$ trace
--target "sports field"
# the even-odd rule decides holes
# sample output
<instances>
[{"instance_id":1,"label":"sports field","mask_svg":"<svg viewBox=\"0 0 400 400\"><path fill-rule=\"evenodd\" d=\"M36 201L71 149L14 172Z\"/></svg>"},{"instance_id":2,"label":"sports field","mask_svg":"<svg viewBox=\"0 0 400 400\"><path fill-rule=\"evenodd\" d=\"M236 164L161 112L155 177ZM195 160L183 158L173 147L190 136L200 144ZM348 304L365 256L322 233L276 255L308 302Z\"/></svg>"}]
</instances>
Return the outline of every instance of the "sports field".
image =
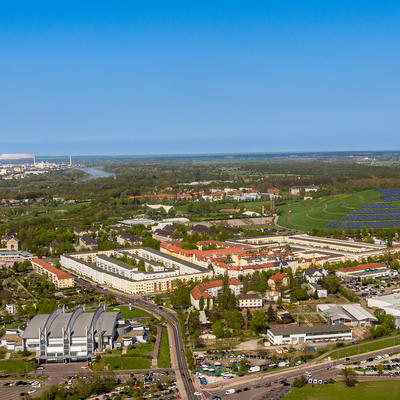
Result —
<instances>
[{"instance_id":1,"label":"sports field","mask_svg":"<svg viewBox=\"0 0 400 400\"><path fill-rule=\"evenodd\" d=\"M370 382L359 382L356 386L351 388L346 386L343 382L338 382L334 384L320 385L306 385L302 388L293 388L283 400L336 400L340 399L353 400L387 400L400 399L400 381L372 381Z\"/></svg>"},{"instance_id":2,"label":"sports field","mask_svg":"<svg viewBox=\"0 0 400 400\"><path fill-rule=\"evenodd\" d=\"M364 204L382 201L381 193L375 190L368 190L350 194L343 194L323 197L313 200L302 200L285 205L279 208L282 213L278 221L278 225L305 231L309 231L314 228L333 229L325 227L328 222L334 220L340 220L352 210L356 210Z\"/></svg>"}]
</instances>

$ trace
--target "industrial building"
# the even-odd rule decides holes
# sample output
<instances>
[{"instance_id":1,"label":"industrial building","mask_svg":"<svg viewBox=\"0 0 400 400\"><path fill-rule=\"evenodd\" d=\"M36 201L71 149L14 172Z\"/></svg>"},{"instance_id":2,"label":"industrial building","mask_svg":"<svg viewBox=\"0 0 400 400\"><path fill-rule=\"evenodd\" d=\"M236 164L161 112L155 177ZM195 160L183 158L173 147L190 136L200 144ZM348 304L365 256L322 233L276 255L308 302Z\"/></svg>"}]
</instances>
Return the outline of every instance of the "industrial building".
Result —
<instances>
[{"instance_id":1,"label":"industrial building","mask_svg":"<svg viewBox=\"0 0 400 400\"><path fill-rule=\"evenodd\" d=\"M396 321L396 327L400 327L400 294L399 292L388 295L379 296L371 297L367 298L368 307L377 308L383 309L386 313L391 315L395 317Z\"/></svg>"},{"instance_id":2,"label":"industrial building","mask_svg":"<svg viewBox=\"0 0 400 400\"><path fill-rule=\"evenodd\" d=\"M347 303L343 304L317 304L317 310L326 314L329 318L332 324L337 325L346 325L354 327L358 326L361 327L369 326L374 323L378 321L376 317L356 303Z\"/></svg>"},{"instance_id":3,"label":"industrial building","mask_svg":"<svg viewBox=\"0 0 400 400\"><path fill-rule=\"evenodd\" d=\"M308 343L312 343L330 341L339 341L352 340L352 332L349 327L340 325L324 325L322 326L307 326L303 327L281 328L269 329L267 332L267 338L272 345L290 345Z\"/></svg>"},{"instance_id":4,"label":"industrial building","mask_svg":"<svg viewBox=\"0 0 400 400\"><path fill-rule=\"evenodd\" d=\"M87 312L81 307L80 307L71 312L67 312L59 307L50 314L38 314L30 321L22 335L22 346L24 350L36 352L40 362L59 362L84 361L92 359L96 351L102 351L116 347L116 343L119 337L129 336L129 332L133 329L131 325L122 320L119 312L108 312L104 311L103 307L99 307L95 312ZM134 339L133 337L130 343L133 343Z\"/></svg>"}]
</instances>

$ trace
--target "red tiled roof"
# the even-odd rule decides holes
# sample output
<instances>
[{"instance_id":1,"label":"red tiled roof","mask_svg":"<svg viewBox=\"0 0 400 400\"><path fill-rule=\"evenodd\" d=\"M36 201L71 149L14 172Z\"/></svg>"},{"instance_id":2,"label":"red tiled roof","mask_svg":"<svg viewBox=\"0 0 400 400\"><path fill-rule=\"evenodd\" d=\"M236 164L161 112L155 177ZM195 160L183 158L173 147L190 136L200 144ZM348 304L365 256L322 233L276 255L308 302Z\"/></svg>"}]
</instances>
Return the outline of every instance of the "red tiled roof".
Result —
<instances>
[{"instance_id":1,"label":"red tiled roof","mask_svg":"<svg viewBox=\"0 0 400 400\"><path fill-rule=\"evenodd\" d=\"M338 269L337 271L344 272L360 271L362 270L374 268L385 267L386 265L382 263L368 263L366 264L361 264L357 266L350 267Z\"/></svg>"},{"instance_id":2,"label":"red tiled roof","mask_svg":"<svg viewBox=\"0 0 400 400\"><path fill-rule=\"evenodd\" d=\"M46 270L56 275L58 279L69 279L73 277L69 274L63 271L44 261L40 259L36 258L34 258L33 260L32 258L32 263L35 263L39 265Z\"/></svg>"},{"instance_id":3,"label":"red tiled roof","mask_svg":"<svg viewBox=\"0 0 400 400\"><path fill-rule=\"evenodd\" d=\"M206 298L210 298L213 296L210 296L207 292L207 290L211 288L222 287L224 281L220 280L212 280L214 281L204 282L197 285L191 290L191 294L194 299L199 300L201 296L202 297ZM229 278L229 285L243 285L242 282L235 278Z\"/></svg>"},{"instance_id":4,"label":"red tiled roof","mask_svg":"<svg viewBox=\"0 0 400 400\"><path fill-rule=\"evenodd\" d=\"M281 272L277 273L271 276L270 279L271 279L275 282L277 282L283 279L288 276L286 273L279 273Z\"/></svg>"}]
</instances>

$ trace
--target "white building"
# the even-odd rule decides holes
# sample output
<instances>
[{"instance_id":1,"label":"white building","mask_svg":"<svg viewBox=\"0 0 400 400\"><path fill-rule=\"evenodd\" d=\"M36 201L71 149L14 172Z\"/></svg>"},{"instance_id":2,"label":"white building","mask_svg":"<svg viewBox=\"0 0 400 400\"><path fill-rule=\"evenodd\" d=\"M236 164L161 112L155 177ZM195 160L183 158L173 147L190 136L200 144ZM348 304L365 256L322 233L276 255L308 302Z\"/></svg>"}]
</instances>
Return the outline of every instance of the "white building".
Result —
<instances>
[{"instance_id":1,"label":"white building","mask_svg":"<svg viewBox=\"0 0 400 400\"><path fill-rule=\"evenodd\" d=\"M356 303L346 303L342 304L317 304L317 310L326 313L326 314L334 325L346 325L354 327L357 326L362 327L371 325L371 323L377 322L377 318L369 312Z\"/></svg>"},{"instance_id":2,"label":"white building","mask_svg":"<svg viewBox=\"0 0 400 400\"><path fill-rule=\"evenodd\" d=\"M259 294L247 293L245 294L238 294L237 298L239 302L239 308L260 308L263 306L263 302L262 298Z\"/></svg>"},{"instance_id":3,"label":"white building","mask_svg":"<svg viewBox=\"0 0 400 400\"><path fill-rule=\"evenodd\" d=\"M377 308L383 309L386 313L395 317L396 321L396 326L400 328L400 293L396 293L382 296L378 296L367 298L368 307Z\"/></svg>"},{"instance_id":4,"label":"white building","mask_svg":"<svg viewBox=\"0 0 400 400\"><path fill-rule=\"evenodd\" d=\"M316 283L307 283L308 288L312 295L315 295L313 294L317 293L318 298L324 298L328 296L328 291L320 285Z\"/></svg>"},{"instance_id":5,"label":"white building","mask_svg":"<svg viewBox=\"0 0 400 400\"><path fill-rule=\"evenodd\" d=\"M284 345L321 342L326 341L337 341L352 340L352 332L350 328L346 326L336 325L324 325L322 326L296 327L288 328L281 328L269 329L267 332L267 338L272 345Z\"/></svg>"}]
</instances>

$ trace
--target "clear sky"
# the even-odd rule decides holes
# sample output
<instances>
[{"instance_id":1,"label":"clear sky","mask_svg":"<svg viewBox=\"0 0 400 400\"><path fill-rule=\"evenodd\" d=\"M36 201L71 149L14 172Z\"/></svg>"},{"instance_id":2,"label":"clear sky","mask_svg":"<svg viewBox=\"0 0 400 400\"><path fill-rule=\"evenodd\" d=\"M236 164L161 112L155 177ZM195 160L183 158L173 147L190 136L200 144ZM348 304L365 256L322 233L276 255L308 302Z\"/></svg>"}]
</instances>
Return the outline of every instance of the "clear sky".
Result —
<instances>
[{"instance_id":1,"label":"clear sky","mask_svg":"<svg viewBox=\"0 0 400 400\"><path fill-rule=\"evenodd\" d=\"M135 154L356 150L400 150L400 1L337 0L213 1L132 0L120 1L37 1L0 1L0 153L73 154Z\"/></svg>"}]
</instances>

